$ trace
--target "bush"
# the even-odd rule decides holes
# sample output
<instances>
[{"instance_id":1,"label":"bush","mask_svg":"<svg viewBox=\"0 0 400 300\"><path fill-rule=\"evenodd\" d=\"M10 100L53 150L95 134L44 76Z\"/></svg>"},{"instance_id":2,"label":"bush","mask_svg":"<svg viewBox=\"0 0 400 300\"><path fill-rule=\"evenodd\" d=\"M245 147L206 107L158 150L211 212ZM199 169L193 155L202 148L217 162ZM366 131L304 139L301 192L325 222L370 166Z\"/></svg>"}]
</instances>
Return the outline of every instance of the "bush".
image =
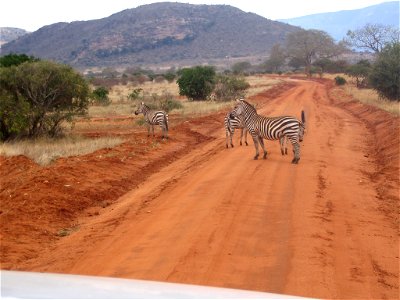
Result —
<instances>
[{"instance_id":1,"label":"bush","mask_svg":"<svg viewBox=\"0 0 400 300\"><path fill-rule=\"evenodd\" d=\"M26 134L31 137L42 135L54 136L61 133L62 129L61 125L63 121L72 121L73 116L86 113L89 102L89 88L87 83L80 74L76 73L71 67L46 61L39 61L35 62L26 62L16 66L0 68L0 92L1 100L0 111L2 132L1 137L4 140L10 137L10 133L16 132L17 135ZM10 111L9 107L15 107L17 116ZM16 118L14 122L10 122L11 118Z\"/></svg>"},{"instance_id":2,"label":"bush","mask_svg":"<svg viewBox=\"0 0 400 300\"><path fill-rule=\"evenodd\" d=\"M335 79L336 86L337 85L343 85L347 83L345 78L344 78L340 76L336 76Z\"/></svg>"},{"instance_id":3,"label":"bush","mask_svg":"<svg viewBox=\"0 0 400 300\"><path fill-rule=\"evenodd\" d=\"M213 67L205 66L195 66L197 67L181 69L180 73L180 77L177 81L179 87L179 91L180 95L186 96L190 99L197 100L205 100L211 93L214 87L215 75L215 71Z\"/></svg>"},{"instance_id":4,"label":"bush","mask_svg":"<svg viewBox=\"0 0 400 300\"><path fill-rule=\"evenodd\" d=\"M144 91L143 90L142 88L136 88L127 96L129 100L134 101L134 100L138 100L140 96L140 93Z\"/></svg>"},{"instance_id":5,"label":"bush","mask_svg":"<svg viewBox=\"0 0 400 300\"><path fill-rule=\"evenodd\" d=\"M360 61L353 65L347 68L345 73L356 80L356 86L359 88L363 87L367 87L367 79L371 71L371 65L369 61L367 60L360 60Z\"/></svg>"},{"instance_id":6,"label":"bush","mask_svg":"<svg viewBox=\"0 0 400 300\"><path fill-rule=\"evenodd\" d=\"M97 87L92 93L91 98L93 101L93 103L105 106L107 106L111 104L111 102L108 96L109 92L107 88L103 87Z\"/></svg>"},{"instance_id":7,"label":"bush","mask_svg":"<svg viewBox=\"0 0 400 300\"><path fill-rule=\"evenodd\" d=\"M217 77L215 86L214 91L216 99L224 101L231 100L243 96L243 91L250 87L249 83L242 77L227 76L221 75Z\"/></svg>"},{"instance_id":8,"label":"bush","mask_svg":"<svg viewBox=\"0 0 400 300\"><path fill-rule=\"evenodd\" d=\"M373 66L369 79L371 86L377 91L380 96L392 101L400 101L400 76L399 72L400 68L400 43L397 42L386 46L378 55L377 59Z\"/></svg>"}]
</instances>

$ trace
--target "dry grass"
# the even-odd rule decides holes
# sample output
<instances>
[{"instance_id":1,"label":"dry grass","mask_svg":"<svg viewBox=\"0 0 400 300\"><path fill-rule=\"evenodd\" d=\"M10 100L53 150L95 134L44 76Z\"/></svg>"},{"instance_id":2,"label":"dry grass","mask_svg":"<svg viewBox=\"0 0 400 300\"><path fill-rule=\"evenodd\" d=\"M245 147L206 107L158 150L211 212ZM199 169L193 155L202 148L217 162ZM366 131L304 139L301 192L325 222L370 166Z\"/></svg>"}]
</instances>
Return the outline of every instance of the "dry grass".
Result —
<instances>
[{"instance_id":1,"label":"dry grass","mask_svg":"<svg viewBox=\"0 0 400 300\"><path fill-rule=\"evenodd\" d=\"M102 131L119 130L129 128L134 124L135 118L133 118L132 123L123 118L119 119L115 117L124 117L131 116L136 107L136 102L127 99L128 94L136 88L142 88L145 96L149 97L153 94L162 95L168 93L181 102L184 108L174 110L169 113L174 114L180 114L184 116L197 115L195 116L203 115L225 109L228 107L233 107L233 100L227 102L205 101L189 101L179 96L179 87L175 82L171 83L165 81L160 83L154 82L146 82L138 86L128 85L119 85L112 88L109 95L112 103L108 106L93 106L89 107L89 114L84 118L98 118L111 117L115 119L115 122L76 122L74 127L69 132L69 137L54 140L46 139L41 139L33 141L17 141L0 144L0 155L5 156L25 155L41 165L47 165L61 157L65 157L88 154L102 148L113 147L123 142L121 138L112 137L98 138L94 139L79 137L77 132L86 131ZM248 97L270 88L277 84L282 83L281 79L270 78L265 76L251 76L244 78L250 83L250 87L246 92L246 97Z\"/></svg>"},{"instance_id":2,"label":"dry grass","mask_svg":"<svg viewBox=\"0 0 400 300\"><path fill-rule=\"evenodd\" d=\"M346 94L351 95L355 99L362 103L377 107L390 113L400 116L400 103L395 101L390 101L381 98L375 90L366 88L361 89L356 87L354 80L350 77L344 74L328 74L323 77L334 80L335 76L340 76L346 79L347 83L344 86L338 87L344 90Z\"/></svg>"},{"instance_id":3,"label":"dry grass","mask_svg":"<svg viewBox=\"0 0 400 300\"><path fill-rule=\"evenodd\" d=\"M73 136L54 140L55 139L40 139L32 141L20 141L1 143L0 146L0 155L5 156L12 156L23 155L30 158L40 165L47 165L59 158L87 154L103 148L113 147L124 142L121 138L110 137L91 139Z\"/></svg>"},{"instance_id":4,"label":"dry grass","mask_svg":"<svg viewBox=\"0 0 400 300\"><path fill-rule=\"evenodd\" d=\"M389 101L385 99L380 98L378 94L375 90L369 89L359 89L352 85L348 84L344 86L344 91L348 94L352 95L356 99L365 104L371 105L379 108L395 115L400 116L400 103L396 101Z\"/></svg>"}]
</instances>

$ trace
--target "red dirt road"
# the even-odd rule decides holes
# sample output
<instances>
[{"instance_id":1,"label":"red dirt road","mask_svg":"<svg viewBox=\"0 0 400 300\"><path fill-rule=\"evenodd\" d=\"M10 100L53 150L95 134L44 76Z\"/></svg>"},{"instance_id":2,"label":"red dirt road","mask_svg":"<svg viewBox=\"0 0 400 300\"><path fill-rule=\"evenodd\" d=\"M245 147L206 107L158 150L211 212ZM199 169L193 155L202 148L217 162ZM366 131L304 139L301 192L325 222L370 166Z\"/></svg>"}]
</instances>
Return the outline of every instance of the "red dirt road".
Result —
<instances>
[{"instance_id":1,"label":"red dirt road","mask_svg":"<svg viewBox=\"0 0 400 300\"><path fill-rule=\"evenodd\" d=\"M267 93L248 99L259 104L258 112L265 115L291 114L299 117L302 109L306 111L307 131L301 150L300 165L291 165L292 154L281 156L278 142L266 141L269 159L253 161L254 149L251 137L248 147L238 145L238 133L235 137L235 149L225 149L225 135L221 121L203 125L207 119L192 123L191 130L197 129L202 135L214 137L196 144L172 162L158 169L137 187L122 196L95 216L81 216L77 221L80 229L57 241L38 256L12 267L25 270L109 276L196 284L245 289L321 298L399 299L398 180L399 151L398 146L399 120L384 113L353 102L338 102L329 95L329 84L324 82L293 80L291 88L273 95Z\"/></svg>"}]
</instances>

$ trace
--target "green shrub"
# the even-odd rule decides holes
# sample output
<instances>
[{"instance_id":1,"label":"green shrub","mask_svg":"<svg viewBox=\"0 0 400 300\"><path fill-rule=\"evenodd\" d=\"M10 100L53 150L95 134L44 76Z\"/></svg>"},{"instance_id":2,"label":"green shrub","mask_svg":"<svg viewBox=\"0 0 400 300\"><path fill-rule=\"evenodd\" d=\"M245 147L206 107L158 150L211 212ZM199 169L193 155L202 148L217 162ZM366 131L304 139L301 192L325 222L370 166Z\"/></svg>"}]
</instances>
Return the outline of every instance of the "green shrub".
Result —
<instances>
[{"instance_id":1,"label":"green shrub","mask_svg":"<svg viewBox=\"0 0 400 300\"><path fill-rule=\"evenodd\" d=\"M195 100L206 100L211 93L214 87L215 75L215 71L213 67L207 66L195 66L197 67L181 69L180 73L180 77L177 81L179 87L179 91L180 95L186 96L190 99Z\"/></svg>"},{"instance_id":2,"label":"green shrub","mask_svg":"<svg viewBox=\"0 0 400 300\"><path fill-rule=\"evenodd\" d=\"M221 75L217 77L214 92L217 100L225 101L234 99L243 96L243 92L250 87L249 83L242 77L230 76Z\"/></svg>"},{"instance_id":3,"label":"green shrub","mask_svg":"<svg viewBox=\"0 0 400 300\"><path fill-rule=\"evenodd\" d=\"M336 76L335 79L334 77L336 85L345 85L346 83L346 79L340 76Z\"/></svg>"},{"instance_id":4,"label":"green shrub","mask_svg":"<svg viewBox=\"0 0 400 300\"><path fill-rule=\"evenodd\" d=\"M392 101L400 101L400 43L398 42L386 46L378 55L377 59L374 64L369 78L370 83L373 88L377 91L380 96Z\"/></svg>"},{"instance_id":5,"label":"green shrub","mask_svg":"<svg viewBox=\"0 0 400 300\"><path fill-rule=\"evenodd\" d=\"M107 106L111 104L111 101L108 96L109 92L107 88L103 87L99 87L94 90L93 91L91 97L93 101L93 103L100 105Z\"/></svg>"}]
</instances>

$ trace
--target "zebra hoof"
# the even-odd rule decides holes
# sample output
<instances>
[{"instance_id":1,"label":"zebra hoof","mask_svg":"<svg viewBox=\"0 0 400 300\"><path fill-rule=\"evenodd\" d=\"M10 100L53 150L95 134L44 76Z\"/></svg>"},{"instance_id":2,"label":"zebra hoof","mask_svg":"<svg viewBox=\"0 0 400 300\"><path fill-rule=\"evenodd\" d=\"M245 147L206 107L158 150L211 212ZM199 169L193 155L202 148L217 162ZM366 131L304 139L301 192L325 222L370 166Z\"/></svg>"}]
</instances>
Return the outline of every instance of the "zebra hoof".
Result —
<instances>
[{"instance_id":1,"label":"zebra hoof","mask_svg":"<svg viewBox=\"0 0 400 300\"><path fill-rule=\"evenodd\" d=\"M227 143L226 146L227 150L229 147Z\"/></svg>"},{"instance_id":2,"label":"zebra hoof","mask_svg":"<svg viewBox=\"0 0 400 300\"><path fill-rule=\"evenodd\" d=\"M267 153L263 155L263 159L267 159Z\"/></svg>"},{"instance_id":3,"label":"zebra hoof","mask_svg":"<svg viewBox=\"0 0 400 300\"><path fill-rule=\"evenodd\" d=\"M254 160L258 160L258 156L257 154L254 158Z\"/></svg>"},{"instance_id":4,"label":"zebra hoof","mask_svg":"<svg viewBox=\"0 0 400 300\"><path fill-rule=\"evenodd\" d=\"M285 153L287 156L288 153L287 149L285 149Z\"/></svg>"},{"instance_id":5,"label":"zebra hoof","mask_svg":"<svg viewBox=\"0 0 400 300\"><path fill-rule=\"evenodd\" d=\"M299 159L294 158L292 161L292 164L298 164L299 160Z\"/></svg>"},{"instance_id":6,"label":"zebra hoof","mask_svg":"<svg viewBox=\"0 0 400 300\"><path fill-rule=\"evenodd\" d=\"M247 140L245 143L247 147L248 145Z\"/></svg>"},{"instance_id":7,"label":"zebra hoof","mask_svg":"<svg viewBox=\"0 0 400 300\"><path fill-rule=\"evenodd\" d=\"M242 142L240 142L240 146L242 146Z\"/></svg>"},{"instance_id":8,"label":"zebra hoof","mask_svg":"<svg viewBox=\"0 0 400 300\"><path fill-rule=\"evenodd\" d=\"M285 155L284 151L282 149L281 151L281 155Z\"/></svg>"}]
</instances>

